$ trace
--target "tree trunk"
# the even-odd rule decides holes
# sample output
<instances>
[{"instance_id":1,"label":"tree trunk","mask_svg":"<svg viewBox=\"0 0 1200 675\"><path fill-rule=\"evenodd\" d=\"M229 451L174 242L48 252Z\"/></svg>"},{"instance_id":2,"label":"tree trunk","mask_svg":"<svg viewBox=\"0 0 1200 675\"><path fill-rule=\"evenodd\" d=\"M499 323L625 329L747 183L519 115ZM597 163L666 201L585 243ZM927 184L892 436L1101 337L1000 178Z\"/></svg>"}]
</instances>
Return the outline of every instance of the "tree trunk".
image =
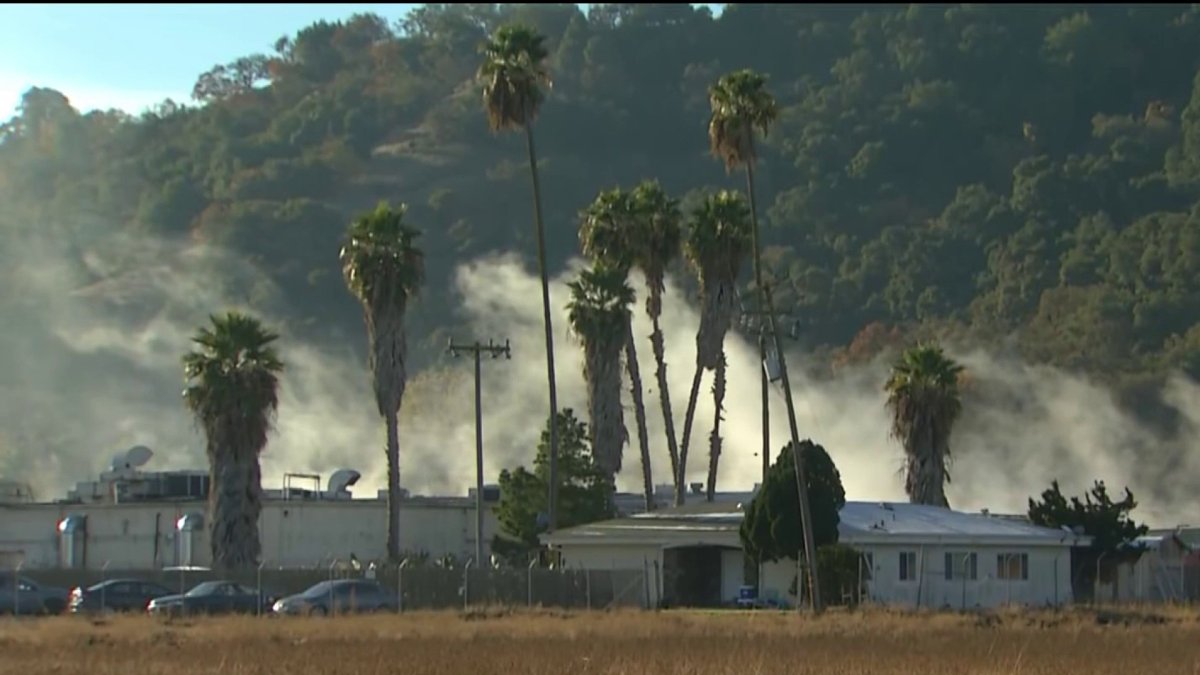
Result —
<instances>
[{"instance_id":1,"label":"tree trunk","mask_svg":"<svg viewBox=\"0 0 1200 675\"><path fill-rule=\"evenodd\" d=\"M209 443L220 447L209 454L216 460L210 470L212 484L210 488L210 546L213 569L221 571L242 571L256 568L261 551L261 545L258 524L261 508L261 471L256 448L237 448L237 441L229 437L237 434L226 434L216 431ZM222 431L229 431L237 422L222 422Z\"/></svg>"},{"instance_id":2,"label":"tree trunk","mask_svg":"<svg viewBox=\"0 0 1200 675\"><path fill-rule=\"evenodd\" d=\"M944 494L941 490L944 474L944 467L937 460L937 450L931 425L924 419L918 419L913 426L915 430L905 449L907 458L906 492L909 496L910 502L916 504L940 506L945 504Z\"/></svg>"},{"instance_id":3,"label":"tree trunk","mask_svg":"<svg viewBox=\"0 0 1200 675\"><path fill-rule=\"evenodd\" d=\"M614 481L622 466L623 449L628 437L624 421L621 397L621 354L626 340L610 341L606 338L598 339L584 336L585 368L584 373L588 397L589 419L589 432L592 444L592 452L598 466Z\"/></svg>"},{"instance_id":4,"label":"tree trunk","mask_svg":"<svg viewBox=\"0 0 1200 675\"><path fill-rule=\"evenodd\" d=\"M656 365L656 378L659 391L670 460L672 481L675 485L677 493L679 490L678 478L679 472L679 448L677 443L667 377L667 366L665 362L664 338L660 326L658 313L651 316L653 327L653 331L650 337Z\"/></svg>"},{"instance_id":5,"label":"tree trunk","mask_svg":"<svg viewBox=\"0 0 1200 675\"><path fill-rule=\"evenodd\" d=\"M697 364L685 416L678 468L676 479L675 506L681 506L685 504L687 487L686 478L686 466L689 440L702 376L704 369Z\"/></svg>"},{"instance_id":6,"label":"tree trunk","mask_svg":"<svg viewBox=\"0 0 1200 675\"><path fill-rule=\"evenodd\" d=\"M632 325L632 319L627 322L626 343L626 359L627 369L630 379L630 390L634 408L641 461L646 511L655 511L654 490L651 465L643 390Z\"/></svg>"},{"instance_id":7,"label":"tree trunk","mask_svg":"<svg viewBox=\"0 0 1200 675\"><path fill-rule=\"evenodd\" d=\"M387 552L389 560L394 563L400 561L400 504L401 500L400 487L399 455L398 438L398 412L388 412L385 417L387 430L387 445L385 450L387 463L387 492L388 496L387 541Z\"/></svg>"},{"instance_id":8,"label":"tree trunk","mask_svg":"<svg viewBox=\"0 0 1200 675\"><path fill-rule=\"evenodd\" d=\"M707 501L713 502L715 498L717 475L722 442L720 431L726 385L726 356L722 353L715 372L713 391L715 409L714 424L710 437L710 453L706 492Z\"/></svg>"},{"instance_id":9,"label":"tree trunk","mask_svg":"<svg viewBox=\"0 0 1200 675\"><path fill-rule=\"evenodd\" d=\"M525 128L527 140L528 161L530 166L534 207L537 253L542 293L550 417L549 438L548 532L555 532L557 525L558 469L558 456L559 452L557 416L558 412L554 355L551 304L549 291L544 228L542 213L540 187L532 123L526 123Z\"/></svg>"}]
</instances>

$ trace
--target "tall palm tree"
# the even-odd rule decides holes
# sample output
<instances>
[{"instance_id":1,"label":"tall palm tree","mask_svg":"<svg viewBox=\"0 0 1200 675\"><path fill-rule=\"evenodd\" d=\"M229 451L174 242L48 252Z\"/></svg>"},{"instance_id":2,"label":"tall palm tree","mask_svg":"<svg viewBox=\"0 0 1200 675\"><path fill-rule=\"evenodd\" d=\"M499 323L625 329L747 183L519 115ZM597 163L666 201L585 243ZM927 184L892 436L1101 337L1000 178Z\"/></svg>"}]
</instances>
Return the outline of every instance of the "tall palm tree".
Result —
<instances>
[{"instance_id":1,"label":"tall palm tree","mask_svg":"<svg viewBox=\"0 0 1200 675\"><path fill-rule=\"evenodd\" d=\"M750 70L740 70L723 76L709 89L711 113L709 125L709 137L711 153L724 161L727 173L740 166L745 168L752 229L752 254L754 278L760 311L774 311L766 306L763 284L754 174L756 159L755 130L766 136L778 115L777 103L765 87L766 78ZM764 478L770 452L769 423L769 380L765 368L759 368L762 385L762 455L764 470ZM767 356L767 346L764 338L759 339L760 359L765 363Z\"/></svg>"},{"instance_id":2,"label":"tall palm tree","mask_svg":"<svg viewBox=\"0 0 1200 675\"><path fill-rule=\"evenodd\" d=\"M424 260L422 251L414 243L421 233L405 223L406 206L402 204L393 209L383 201L376 209L357 218L349 227L346 241L340 251L340 260L347 287L362 304L369 342L369 357L368 361L378 412L385 420L387 437L386 454L387 461L388 517L387 551L390 559L396 562L400 555L399 525L400 491L398 419L408 377L406 337L404 327L405 314L410 301L417 293L424 280Z\"/></svg>"},{"instance_id":3,"label":"tall palm tree","mask_svg":"<svg viewBox=\"0 0 1200 675\"><path fill-rule=\"evenodd\" d=\"M723 343L737 309L735 285L742 261L750 244L750 224L746 202L739 193L722 191L706 198L693 214L684 247L686 256L698 276L701 298L701 315L697 338L696 368L685 418L679 461L678 486L685 486L687 453L701 377L704 370L715 370L714 397L716 419L710 441L710 456L707 497L713 499L720 448L719 423L721 418L725 383L725 358ZM681 506L685 502L684 490L676 489L676 504Z\"/></svg>"},{"instance_id":4,"label":"tall palm tree","mask_svg":"<svg viewBox=\"0 0 1200 675\"><path fill-rule=\"evenodd\" d=\"M630 193L634 227L630 248L632 264L643 272L648 289L646 311L652 323L651 343L656 365L656 377L671 464L672 476L677 492L685 487L678 483L679 471L679 453L667 378L664 341L660 323L666 269L680 255L681 241L681 217L678 201L670 197L656 181L643 181Z\"/></svg>"},{"instance_id":5,"label":"tall palm tree","mask_svg":"<svg viewBox=\"0 0 1200 675\"><path fill-rule=\"evenodd\" d=\"M278 406L278 376L284 365L271 345L278 337L254 318L234 311L221 316L210 316L211 327L201 327L191 340L198 346L182 358L187 385L183 393L185 403L205 433L210 476L210 540L213 568L223 570L245 570L257 565L261 551L258 523L261 507L261 471L259 457L266 445L272 417Z\"/></svg>"},{"instance_id":6,"label":"tall palm tree","mask_svg":"<svg viewBox=\"0 0 1200 675\"><path fill-rule=\"evenodd\" d=\"M712 153L723 160L728 173L738 166L745 167L751 221L754 276L760 311L764 312L778 362L787 410L791 442L801 448L795 417L795 413L785 357L776 325L770 290L764 286L762 271L754 174L756 160L755 131L761 132L765 137L778 116L777 103L765 87L766 77L745 68L723 76L709 89L711 113L709 125L709 140ZM794 462L801 520L805 530L803 534L811 608L817 613L821 610L817 567L814 562L816 554L813 538L804 461ZM763 474L765 479L770 451L769 422L769 380L765 368L767 353L766 335L759 335L760 358L764 364L760 374L761 385Z\"/></svg>"},{"instance_id":7,"label":"tall palm tree","mask_svg":"<svg viewBox=\"0 0 1200 675\"><path fill-rule=\"evenodd\" d=\"M484 58L477 75L483 84L483 103L491 132L524 128L532 183L537 252L542 291L550 413L549 419L557 419L557 396L553 349L553 335L539 178L537 166L533 125L544 98L542 87L552 86L544 62L549 53L544 46L545 37L528 27L517 24L500 27L482 47ZM548 501L549 531L553 532L557 526L558 448L557 424L549 427L549 489Z\"/></svg>"},{"instance_id":8,"label":"tall palm tree","mask_svg":"<svg viewBox=\"0 0 1200 675\"><path fill-rule=\"evenodd\" d=\"M592 448L597 464L612 478L621 470L623 449L628 436L625 426L621 401L621 377L620 366L622 349L628 344L627 331L633 292L626 282L626 270L600 263L581 273L579 278L569 284L571 299L567 306L571 329L582 343L584 351L584 376L587 384Z\"/></svg>"},{"instance_id":9,"label":"tall palm tree","mask_svg":"<svg viewBox=\"0 0 1200 675\"><path fill-rule=\"evenodd\" d=\"M615 188L600 193L581 215L580 238L584 253L596 263L622 270L627 277L632 258L630 238L635 229L630 194ZM630 379L630 390L633 401L642 467L645 507L647 511L655 510L654 490L645 412L644 394L632 325L632 313L628 311L625 315L625 352L626 366Z\"/></svg>"},{"instance_id":10,"label":"tall palm tree","mask_svg":"<svg viewBox=\"0 0 1200 675\"><path fill-rule=\"evenodd\" d=\"M888 397L886 405L892 416L892 436L902 444L906 456L905 489L912 503L949 507L943 486L951 480L949 472L950 454L949 439L953 425L961 412L961 400L958 387L964 368L945 354L939 345L920 344L905 351L893 366L885 387Z\"/></svg>"}]
</instances>

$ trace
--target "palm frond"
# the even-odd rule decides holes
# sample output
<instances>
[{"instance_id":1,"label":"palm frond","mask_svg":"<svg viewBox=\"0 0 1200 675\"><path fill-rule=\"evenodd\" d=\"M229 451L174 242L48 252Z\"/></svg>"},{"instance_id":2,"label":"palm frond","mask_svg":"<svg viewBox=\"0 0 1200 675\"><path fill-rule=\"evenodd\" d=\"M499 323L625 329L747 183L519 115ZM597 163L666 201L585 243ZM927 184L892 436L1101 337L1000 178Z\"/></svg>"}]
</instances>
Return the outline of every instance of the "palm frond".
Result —
<instances>
[{"instance_id":1,"label":"palm frond","mask_svg":"<svg viewBox=\"0 0 1200 675\"><path fill-rule=\"evenodd\" d=\"M376 209L357 218L349 227L346 240L339 254L343 274L349 289L370 311L381 311L386 307L402 310L418 291L424 280L424 256L415 243L421 233L405 223L406 205L402 204L394 208L382 201Z\"/></svg>"},{"instance_id":2,"label":"palm frond","mask_svg":"<svg viewBox=\"0 0 1200 675\"><path fill-rule=\"evenodd\" d=\"M483 59L476 77L483 85L483 103L492 132L523 127L534 121L544 97L542 89L551 87L552 83L544 63L549 54L544 44L546 38L527 26L511 24L499 28L481 47Z\"/></svg>"},{"instance_id":3,"label":"palm frond","mask_svg":"<svg viewBox=\"0 0 1200 675\"><path fill-rule=\"evenodd\" d=\"M756 130L767 136L778 115L778 107L774 97L766 90L766 77L751 70L745 69L724 75L709 90L711 112L709 126L710 147L713 155L723 160L728 170L754 162L756 158L753 136Z\"/></svg>"}]
</instances>

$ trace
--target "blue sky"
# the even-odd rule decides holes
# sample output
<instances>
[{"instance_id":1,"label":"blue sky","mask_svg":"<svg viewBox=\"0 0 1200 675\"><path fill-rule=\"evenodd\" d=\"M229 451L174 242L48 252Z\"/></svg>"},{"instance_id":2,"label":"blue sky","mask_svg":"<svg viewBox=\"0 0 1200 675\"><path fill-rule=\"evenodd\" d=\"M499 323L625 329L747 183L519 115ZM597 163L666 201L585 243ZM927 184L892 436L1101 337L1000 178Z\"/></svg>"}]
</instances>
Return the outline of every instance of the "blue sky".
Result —
<instances>
[{"instance_id":1,"label":"blue sky","mask_svg":"<svg viewBox=\"0 0 1200 675\"><path fill-rule=\"evenodd\" d=\"M395 22L418 4L148 4L144 5L0 4L0 121L13 115L23 93L31 86L51 87L64 93L79 110L118 108L134 114L169 97L179 102L188 101L196 77L213 66L252 53L269 51L277 38L292 34L318 20L340 20L356 13L373 12Z\"/></svg>"}]
</instances>

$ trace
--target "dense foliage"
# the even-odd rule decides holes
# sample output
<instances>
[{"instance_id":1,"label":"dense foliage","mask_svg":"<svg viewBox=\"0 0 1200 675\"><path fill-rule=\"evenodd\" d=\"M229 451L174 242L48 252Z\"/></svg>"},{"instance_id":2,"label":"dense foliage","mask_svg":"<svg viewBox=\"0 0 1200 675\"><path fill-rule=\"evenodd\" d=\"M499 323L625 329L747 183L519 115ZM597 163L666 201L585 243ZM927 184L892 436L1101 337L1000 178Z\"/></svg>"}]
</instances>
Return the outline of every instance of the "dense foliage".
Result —
<instances>
[{"instance_id":1,"label":"dense foliage","mask_svg":"<svg viewBox=\"0 0 1200 675\"><path fill-rule=\"evenodd\" d=\"M793 451L790 443L785 446L769 469L763 486L748 506L740 531L744 549L754 558L765 562L788 558L797 560L803 549ZM839 512L846 502L840 475L832 459L823 447L804 440L801 444L812 516L814 545L818 548L818 558L821 548L838 542Z\"/></svg>"},{"instance_id":2,"label":"dense foliage","mask_svg":"<svg viewBox=\"0 0 1200 675\"><path fill-rule=\"evenodd\" d=\"M565 408L558 414L558 437L559 441L558 482L559 528L600 521L614 516L611 499L614 489L611 478L596 462L590 447L587 424L577 420L572 409ZM520 466L513 470L502 470L499 481L501 500L496 513L504 535L494 540L493 550L511 559L528 560L524 556L540 546L538 536L545 531L548 523L549 443L549 419L542 433L532 471Z\"/></svg>"},{"instance_id":3,"label":"dense foliage","mask_svg":"<svg viewBox=\"0 0 1200 675\"><path fill-rule=\"evenodd\" d=\"M292 307L290 331L358 345L362 323L340 282L336 254L344 222L382 199L409 203L413 220L424 224L429 301L411 309L416 364L434 359L455 319L451 278L457 263L503 248L532 258L529 198L518 133L493 137L480 110L479 47L502 21L521 20L542 33L552 82L537 119L549 263L559 268L578 251L574 217L602 186L631 185L652 176L690 208L699 188L732 187L721 163L706 159L710 86L722 75L748 67L766 75L779 112L771 136L756 147L765 272L780 281L776 304L797 310L809 347L847 345L866 326L955 326L978 337L1016 334L1027 357L1118 378L1179 368L1200 377L1200 10L1184 5L908 5L729 5L719 19L687 5L593 5L586 16L574 5L423 5L396 27L367 14L339 23L317 23L277 43L274 53L231 58L197 79L195 107L168 102L135 118L116 111L79 114L61 92L33 88L0 134L0 233L9 252L34 229L74 241L81 262L89 245L106 232L146 233L220 243L261 264L282 287ZM694 284L676 261L671 270L686 283Z\"/></svg>"},{"instance_id":4,"label":"dense foliage","mask_svg":"<svg viewBox=\"0 0 1200 675\"><path fill-rule=\"evenodd\" d=\"M1126 487L1124 497L1116 502L1110 497L1103 481L1096 481L1090 491L1081 498L1063 496L1058 481L1053 481L1050 489L1043 491L1040 501L1029 499L1028 517L1033 524L1055 528L1066 528L1092 538L1090 547L1075 547L1071 553L1073 585L1078 598L1093 597L1097 572L1102 580L1111 581L1115 565L1124 560L1136 559L1142 550L1132 544L1137 537L1147 534L1148 526L1133 521L1131 514L1137 503L1131 491Z\"/></svg>"}]
</instances>

